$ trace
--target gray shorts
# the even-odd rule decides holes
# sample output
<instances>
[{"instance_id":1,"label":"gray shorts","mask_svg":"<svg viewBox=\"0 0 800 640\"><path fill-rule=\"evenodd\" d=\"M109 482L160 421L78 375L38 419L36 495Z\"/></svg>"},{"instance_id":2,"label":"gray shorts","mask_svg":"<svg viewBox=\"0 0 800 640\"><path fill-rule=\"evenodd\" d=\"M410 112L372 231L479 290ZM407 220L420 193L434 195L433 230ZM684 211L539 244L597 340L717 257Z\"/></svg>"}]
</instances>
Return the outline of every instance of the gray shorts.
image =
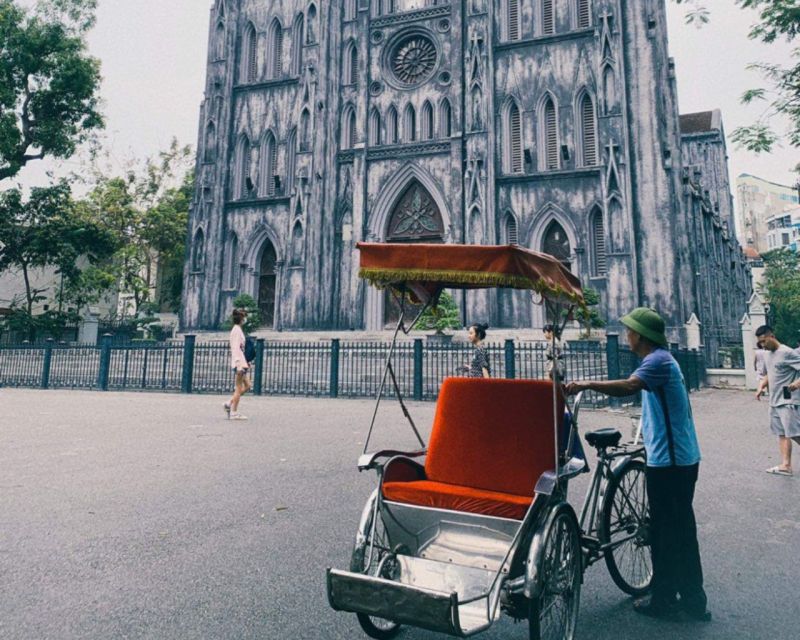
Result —
<instances>
[{"instance_id":1,"label":"gray shorts","mask_svg":"<svg viewBox=\"0 0 800 640\"><path fill-rule=\"evenodd\" d=\"M770 426L771 430L775 435L787 437L800 437L800 405L783 405L776 407L771 407L770 412Z\"/></svg>"}]
</instances>

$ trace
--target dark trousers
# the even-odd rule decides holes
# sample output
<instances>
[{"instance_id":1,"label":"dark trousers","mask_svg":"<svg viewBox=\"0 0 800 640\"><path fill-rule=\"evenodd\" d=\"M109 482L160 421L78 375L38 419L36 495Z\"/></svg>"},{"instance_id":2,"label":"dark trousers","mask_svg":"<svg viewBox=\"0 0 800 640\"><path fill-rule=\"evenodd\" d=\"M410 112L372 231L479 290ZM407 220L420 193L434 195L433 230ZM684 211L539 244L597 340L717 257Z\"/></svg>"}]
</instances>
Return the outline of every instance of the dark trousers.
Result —
<instances>
[{"instance_id":1,"label":"dark trousers","mask_svg":"<svg viewBox=\"0 0 800 640\"><path fill-rule=\"evenodd\" d=\"M699 464L689 466L661 467L646 467L646 482L651 521L651 546L653 565L652 596L654 602L661 604L673 603L680 594L682 606L691 611L705 612L707 599L703 587L703 577L697 538L697 528L692 506Z\"/></svg>"}]
</instances>

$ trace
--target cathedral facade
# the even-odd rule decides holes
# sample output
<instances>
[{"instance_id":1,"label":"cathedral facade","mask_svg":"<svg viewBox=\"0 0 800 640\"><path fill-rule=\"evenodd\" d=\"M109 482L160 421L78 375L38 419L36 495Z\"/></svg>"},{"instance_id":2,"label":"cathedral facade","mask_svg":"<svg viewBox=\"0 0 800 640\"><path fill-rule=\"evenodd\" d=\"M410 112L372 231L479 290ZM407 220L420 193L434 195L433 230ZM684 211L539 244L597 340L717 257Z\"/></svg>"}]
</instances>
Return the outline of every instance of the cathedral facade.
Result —
<instances>
[{"instance_id":1,"label":"cathedral facade","mask_svg":"<svg viewBox=\"0 0 800 640\"><path fill-rule=\"evenodd\" d=\"M185 328L217 328L229 313L236 294L249 293L257 299L266 325L278 329L382 329L395 313L385 294L366 286L358 277L357 241L516 244L555 255L601 297L601 314L613 322L635 305L653 305L667 318L673 340L693 313L704 323L696 283L711 241L733 264L714 276L728 306L708 322L734 327L744 310L749 284L744 260L734 238L724 234L714 194L699 184L706 170L684 161L673 65L668 55L665 0L216 0L212 8L206 93L201 111L196 194L191 214L182 323ZM487 321L491 326L540 327L545 319L525 292L501 291L459 293L465 321ZM698 234L698 216L707 216L711 236Z\"/></svg>"}]
</instances>

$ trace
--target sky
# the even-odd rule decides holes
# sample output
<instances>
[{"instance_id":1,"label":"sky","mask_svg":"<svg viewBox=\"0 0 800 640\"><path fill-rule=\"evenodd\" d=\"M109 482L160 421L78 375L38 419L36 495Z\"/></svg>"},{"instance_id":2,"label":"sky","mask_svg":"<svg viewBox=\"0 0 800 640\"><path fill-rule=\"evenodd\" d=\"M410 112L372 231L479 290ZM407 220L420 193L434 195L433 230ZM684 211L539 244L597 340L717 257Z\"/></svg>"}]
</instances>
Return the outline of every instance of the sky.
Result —
<instances>
[{"instance_id":1,"label":"sky","mask_svg":"<svg viewBox=\"0 0 800 640\"><path fill-rule=\"evenodd\" d=\"M99 0L98 22L88 39L91 53L101 60L103 77L102 94L107 125L105 144L113 163L122 168L129 159L151 156L168 147L173 136L182 143L196 145L199 111L205 79L210 0ZM758 73L746 70L747 63L758 61L784 62L791 46L783 42L768 46L746 37L755 14L737 7L734 0L704 0L711 11L711 22L701 29L684 24L685 9L670 2L668 9L671 55L675 58L681 114L720 108L728 135L738 126L751 123L759 116L763 106L742 106L738 99L745 90L761 85ZM757 155L736 148L729 141L730 173L734 192L736 175L747 173L790 186L797 179L791 169L800 162L800 151L786 146L774 150L771 154ZM78 160L61 161L39 161L24 169L13 181L27 187L46 184L48 170L59 175L82 168ZM21 4L31 4L34 0L21 0Z\"/></svg>"}]
</instances>

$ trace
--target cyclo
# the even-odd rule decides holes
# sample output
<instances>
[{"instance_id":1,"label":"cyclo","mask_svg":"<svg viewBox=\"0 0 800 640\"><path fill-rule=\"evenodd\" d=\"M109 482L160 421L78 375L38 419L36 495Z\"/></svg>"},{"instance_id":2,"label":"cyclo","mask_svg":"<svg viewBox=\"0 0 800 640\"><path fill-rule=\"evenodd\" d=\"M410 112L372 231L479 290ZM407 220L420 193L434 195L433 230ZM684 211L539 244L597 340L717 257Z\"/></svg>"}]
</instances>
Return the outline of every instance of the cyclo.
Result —
<instances>
[{"instance_id":1,"label":"cyclo","mask_svg":"<svg viewBox=\"0 0 800 640\"><path fill-rule=\"evenodd\" d=\"M642 446L620 445L621 433L610 428L585 434L585 441L598 450L597 465L579 516L566 499L569 480L589 470L578 431L579 397L570 409L558 385L549 380L526 380L446 378L441 386L429 443L427 447L404 403L392 364L399 331L408 332L405 317L408 300L427 306L436 303L442 290L499 287L531 290L556 315L584 302L579 281L553 257L513 246L359 244L361 276L377 287L391 289L401 308L358 470L376 470L377 486L363 509L348 571L327 569L328 602L336 610L355 613L364 632L374 638L392 638L404 624L465 638L486 630L503 614L528 622L530 639L571 640L575 634L583 572L592 563L603 557L616 584L629 595L645 594L652 576ZM389 380L421 447L415 451L368 450L379 406ZM552 380L561 380L556 359Z\"/></svg>"}]
</instances>

